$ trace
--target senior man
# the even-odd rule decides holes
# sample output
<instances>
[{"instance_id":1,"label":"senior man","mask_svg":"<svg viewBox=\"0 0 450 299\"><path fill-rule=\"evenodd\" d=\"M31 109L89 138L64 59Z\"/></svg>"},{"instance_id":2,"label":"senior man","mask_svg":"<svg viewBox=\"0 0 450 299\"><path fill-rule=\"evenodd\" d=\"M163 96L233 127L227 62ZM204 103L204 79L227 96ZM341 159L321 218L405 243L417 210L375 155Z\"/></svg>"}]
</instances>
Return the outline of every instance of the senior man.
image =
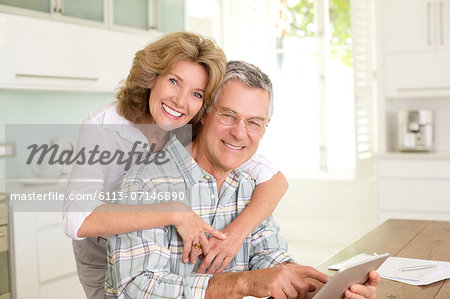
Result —
<instances>
[{"instance_id":1,"label":"senior man","mask_svg":"<svg viewBox=\"0 0 450 299\"><path fill-rule=\"evenodd\" d=\"M183 194L184 202L205 221L221 231L239 215L248 203L255 186L254 180L237 167L251 158L256 151L272 113L272 89L270 79L256 67L243 62L234 61L228 63L226 76L216 95L214 104L202 121L203 126L192 146L192 157L176 138L172 137L164 151L169 159L162 165L150 164L126 173L118 189L125 199L130 199L132 193L159 194L177 194L177 198ZM294 298L307 296L316 287L308 278L326 282L328 277L314 268L297 265L287 253L287 245L279 233L279 228L270 216L246 238L240 250L222 274L196 273L202 262L198 259L192 264L182 262L182 240L173 226L111 236L108 242L108 270L106 276L105 297L136 298L238 298L249 295L258 297L271 296L278 298ZM361 296L356 298L373 298L380 278L374 271L365 286L355 284L347 294ZM142 204L144 200L124 200L128 204ZM194 248L201 253L197 242ZM214 270L221 266L213 263Z\"/></svg>"}]
</instances>

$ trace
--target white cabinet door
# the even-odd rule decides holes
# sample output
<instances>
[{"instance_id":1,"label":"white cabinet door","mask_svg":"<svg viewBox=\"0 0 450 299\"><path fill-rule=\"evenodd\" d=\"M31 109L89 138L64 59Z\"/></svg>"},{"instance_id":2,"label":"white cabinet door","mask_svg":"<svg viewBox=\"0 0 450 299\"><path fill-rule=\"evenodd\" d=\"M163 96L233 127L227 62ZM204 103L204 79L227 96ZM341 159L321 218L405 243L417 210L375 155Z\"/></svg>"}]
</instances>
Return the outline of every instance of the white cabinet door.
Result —
<instances>
[{"instance_id":1,"label":"white cabinet door","mask_svg":"<svg viewBox=\"0 0 450 299\"><path fill-rule=\"evenodd\" d=\"M114 90L110 85L109 63L106 56L109 32L105 30L76 25L7 14L0 14L0 64L2 68L0 75L0 86L8 88L79 90L105 91Z\"/></svg>"},{"instance_id":2,"label":"white cabinet door","mask_svg":"<svg viewBox=\"0 0 450 299\"><path fill-rule=\"evenodd\" d=\"M443 97L447 98L450 94L450 51L437 51L435 52L409 53L397 54L387 54L384 60L384 77L385 95L389 98L436 98Z\"/></svg>"},{"instance_id":3,"label":"white cabinet door","mask_svg":"<svg viewBox=\"0 0 450 299\"><path fill-rule=\"evenodd\" d=\"M450 50L450 0L438 0L437 6L438 8L438 20L439 34L438 38L439 48L445 50Z\"/></svg>"},{"instance_id":4,"label":"white cabinet door","mask_svg":"<svg viewBox=\"0 0 450 299\"><path fill-rule=\"evenodd\" d=\"M437 98L450 96L450 0L385 0L381 2L380 15L381 28L380 41L383 46L383 76L385 96L389 98Z\"/></svg>"},{"instance_id":5,"label":"white cabinet door","mask_svg":"<svg viewBox=\"0 0 450 299\"><path fill-rule=\"evenodd\" d=\"M64 235L61 214L58 212L47 213L39 212L15 212L12 217L13 235L12 237L14 246L11 249L11 255L14 265L14 274L15 298L19 299L34 298L40 299L49 298L84 298L84 293L81 285L78 280L72 246L71 240ZM49 217L53 219L50 221L46 220L42 220ZM54 221L59 218L58 223Z\"/></svg>"},{"instance_id":6,"label":"white cabinet door","mask_svg":"<svg viewBox=\"0 0 450 299\"><path fill-rule=\"evenodd\" d=\"M411 52L434 50L435 46L435 32L436 26L435 17L434 0L385 0L382 4L382 12L383 34L384 48L386 53Z\"/></svg>"},{"instance_id":7,"label":"white cabinet door","mask_svg":"<svg viewBox=\"0 0 450 299\"><path fill-rule=\"evenodd\" d=\"M390 218L398 218L446 220L450 219L450 159L438 159L434 160L430 159L416 160L406 159L377 159L377 185L378 219L381 221Z\"/></svg>"}]
</instances>

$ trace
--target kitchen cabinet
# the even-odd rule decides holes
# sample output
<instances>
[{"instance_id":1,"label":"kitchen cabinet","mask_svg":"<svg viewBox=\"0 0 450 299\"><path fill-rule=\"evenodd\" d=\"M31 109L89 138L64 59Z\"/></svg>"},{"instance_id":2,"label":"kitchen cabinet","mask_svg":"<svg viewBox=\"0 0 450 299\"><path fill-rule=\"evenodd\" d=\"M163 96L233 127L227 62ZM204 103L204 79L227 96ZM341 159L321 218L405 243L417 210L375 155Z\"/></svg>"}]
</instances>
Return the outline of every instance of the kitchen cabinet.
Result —
<instances>
[{"instance_id":1,"label":"kitchen cabinet","mask_svg":"<svg viewBox=\"0 0 450 299\"><path fill-rule=\"evenodd\" d=\"M383 79L385 87L385 96L388 98L450 98L450 51L441 51L439 52L405 53L406 54L387 54L384 58L384 75Z\"/></svg>"},{"instance_id":2,"label":"kitchen cabinet","mask_svg":"<svg viewBox=\"0 0 450 299\"><path fill-rule=\"evenodd\" d=\"M104 0L59 0L58 8L55 8L61 15L71 17L83 19L93 21L100 22L104 22Z\"/></svg>"},{"instance_id":3,"label":"kitchen cabinet","mask_svg":"<svg viewBox=\"0 0 450 299\"><path fill-rule=\"evenodd\" d=\"M450 49L450 0L385 0L383 3L383 11L382 16L384 29L383 38L385 42L385 49L386 53L398 53L443 50Z\"/></svg>"},{"instance_id":4,"label":"kitchen cabinet","mask_svg":"<svg viewBox=\"0 0 450 299\"><path fill-rule=\"evenodd\" d=\"M161 32L166 33L174 31L183 31L185 27L185 13L184 0L165 0L163 1L159 0L157 9L158 13L158 21L157 30Z\"/></svg>"},{"instance_id":5,"label":"kitchen cabinet","mask_svg":"<svg viewBox=\"0 0 450 299\"><path fill-rule=\"evenodd\" d=\"M0 64L2 68L0 75L0 88L113 92L121 80L125 79L129 72L134 54L163 32L184 30L185 16L184 0L137 0L132 2L123 0L74 0L20 1L0 0Z\"/></svg>"},{"instance_id":6,"label":"kitchen cabinet","mask_svg":"<svg viewBox=\"0 0 450 299\"><path fill-rule=\"evenodd\" d=\"M118 26L144 30L155 30L164 33L185 30L185 0L151 0L135 0L131 1L127 0L113 0L112 5L113 14L112 23L114 27Z\"/></svg>"},{"instance_id":7,"label":"kitchen cabinet","mask_svg":"<svg viewBox=\"0 0 450 299\"><path fill-rule=\"evenodd\" d=\"M112 89L110 85L108 67L108 44L108 37L102 29L85 27L72 24L58 23L52 21L0 13L0 22L8 25L0 27L0 33L4 41L0 44L0 61L3 69L0 75L0 87L9 88L75 90L106 91Z\"/></svg>"},{"instance_id":8,"label":"kitchen cabinet","mask_svg":"<svg viewBox=\"0 0 450 299\"><path fill-rule=\"evenodd\" d=\"M114 25L127 27L145 30L152 29L156 29L156 25L150 23L151 21L151 15L149 15L149 2L146 0L136 0L132 1L126 0L113 0L113 23Z\"/></svg>"},{"instance_id":9,"label":"kitchen cabinet","mask_svg":"<svg viewBox=\"0 0 450 299\"><path fill-rule=\"evenodd\" d=\"M437 158L431 154L414 154L408 157L403 154L391 154L377 160L377 192L378 212L379 222L392 218L415 219L450 220L450 156Z\"/></svg>"},{"instance_id":10,"label":"kitchen cabinet","mask_svg":"<svg viewBox=\"0 0 450 299\"><path fill-rule=\"evenodd\" d=\"M13 263L12 280L14 299L35 298L49 299L54 298L85 298L84 292L77 276L75 258L74 258L71 239L65 236L63 232L63 224L61 212L50 212L38 211L32 212L16 211L14 205L9 202L12 232L10 253ZM31 193L64 192L65 184L56 185L30 186L24 186L13 189L19 193ZM62 210L62 202L54 204L60 204Z\"/></svg>"},{"instance_id":11,"label":"kitchen cabinet","mask_svg":"<svg viewBox=\"0 0 450 299\"><path fill-rule=\"evenodd\" d=\"M45 13L49 13L52 11L51 6L51 1L49 0L37 0L33 1L25 0L0 0L0 5L10 6L13 7L30 10L31 11L35 11Z\"/></svg>"},{"instance_id":12,"label":"kitchen cabinet","mask_svg":"<svg viewBox=\"0 0 450 299\"><path fill-rule=\"evenodd\" d=\"M0 0L0 5L4 5L5 10L8 11L29 14L33 15L33 12L44 13L48 15L48 17L59 18L62 16L103 23L104 21L104 14L105 10L104 5L104 0L41 0L37 1L15 0ZM16 10L16 8L23 9L21 10Z\"/></svg>"},{"instance_id":13,"label":"kitchen cabinet","mask_svg":"<svg viewBox=\"0 0 450 299\"><path fill-rule=\"evenodd\" d=\"M126 78L135 52L150 42L151 36L138 35L66 23L61 23L49 20L0 13L0 23L8 26L0 26L0 64L2 68L0 75L0 88L90 91L96 91L113 92L119 81Z\"/></svg>"},{"instance_id":14,"label":"kitchen cabinet","mask_svg":"<svg viewBox=\"0 0 450 299\"><path fill-rule=\"evenodd\" d=\"M379 15L380 32L379 37L381 47L383 70L383 79L385 95L390 98L401 98L446 97L450 96L450 0L385 0L380 2Z\"/></svg>"},{"instance_id":15,"label":"kitchen cabinet","mask_svg":"<svg viewBox=\"0 0 450 299\"><path fill-rule=\"evenodd\" d=\"M124 29L128 29L148 31L153 30L158 31L163 33L177 31L183 31L185 28L185 0L135 0L131 1L127 0L40 0L36 1L18 0L0 0L0 11L16 14L49 19L57 21L75 23L119 30Z\"/></svg>"}]
</instances>

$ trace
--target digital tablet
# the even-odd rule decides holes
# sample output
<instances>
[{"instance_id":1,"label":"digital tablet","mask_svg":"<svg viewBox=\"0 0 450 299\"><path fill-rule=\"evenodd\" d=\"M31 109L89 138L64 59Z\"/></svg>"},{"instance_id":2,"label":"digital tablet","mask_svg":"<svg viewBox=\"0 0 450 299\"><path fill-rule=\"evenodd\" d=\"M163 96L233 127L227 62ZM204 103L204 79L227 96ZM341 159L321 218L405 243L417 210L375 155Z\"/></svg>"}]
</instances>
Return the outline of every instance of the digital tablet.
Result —
<instances>
[{"instance_id":1,"label":"digital tablet","mask_svg":"<svg viewBox=\"0 0 450 299\"><path fill-rule=\"evenodd\" d=\"M344 293L351 285L356 284L364 284L368 279L368 273L372 270L376 270L390 255L386 253L386 254L371 257L366 260L356 263L338 271L319 291L312 299L319 299L342 298L344 297Z\"/></svg>"}]
</instances>

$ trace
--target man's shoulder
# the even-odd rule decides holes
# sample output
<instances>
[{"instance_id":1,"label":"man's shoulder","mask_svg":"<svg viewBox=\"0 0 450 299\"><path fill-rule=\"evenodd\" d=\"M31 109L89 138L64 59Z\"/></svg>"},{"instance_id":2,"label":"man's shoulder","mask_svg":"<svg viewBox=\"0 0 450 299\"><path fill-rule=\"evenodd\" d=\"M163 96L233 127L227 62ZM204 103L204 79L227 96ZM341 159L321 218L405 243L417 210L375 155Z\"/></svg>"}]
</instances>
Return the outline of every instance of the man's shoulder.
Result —
<instances>
[{"instance_id":1,"label":"man's shoulder","mask_svg":"<svg viewBox=\"0 0 450 299\"><path fill-rule=\"evenodd\" d=\"M173 177L181 177L181 172L178 167L178 164L176 160L166 148L156 153L149 155L147 159L142 163L131 166L129 170L123 173L120 180L122 184L128 182L147 182L153 180L166 180Z\"/></svg>"},{"instance_id":2,"label":"man's shoulder","mask_svg":"<svg viewBox=\"0 0 450 299\"><path fill-rule=\"evenodd\" d=\"M119 178L117 185L117 190L123 192L173 191L186 189L186 185L185 178L186 174L189 170L182 167L186 163L174 148L179 150L179 144L176 142L169 142L167 146L162 150L153 154L142 164L134 165Z\"/></svg>"},{"instance_id":3,"label":"man's shoulder","mask_svg":"<svg viewBox=\"0 0 450 299\"><path fill-rule=\"evenodd\" d=\"M241 187L243 187L253 189L256 187L256 183L252 176L249 173L242 169L238 168L233 171L229 176L232 181L233 181Z\"/></svg>"}]
</instances>

